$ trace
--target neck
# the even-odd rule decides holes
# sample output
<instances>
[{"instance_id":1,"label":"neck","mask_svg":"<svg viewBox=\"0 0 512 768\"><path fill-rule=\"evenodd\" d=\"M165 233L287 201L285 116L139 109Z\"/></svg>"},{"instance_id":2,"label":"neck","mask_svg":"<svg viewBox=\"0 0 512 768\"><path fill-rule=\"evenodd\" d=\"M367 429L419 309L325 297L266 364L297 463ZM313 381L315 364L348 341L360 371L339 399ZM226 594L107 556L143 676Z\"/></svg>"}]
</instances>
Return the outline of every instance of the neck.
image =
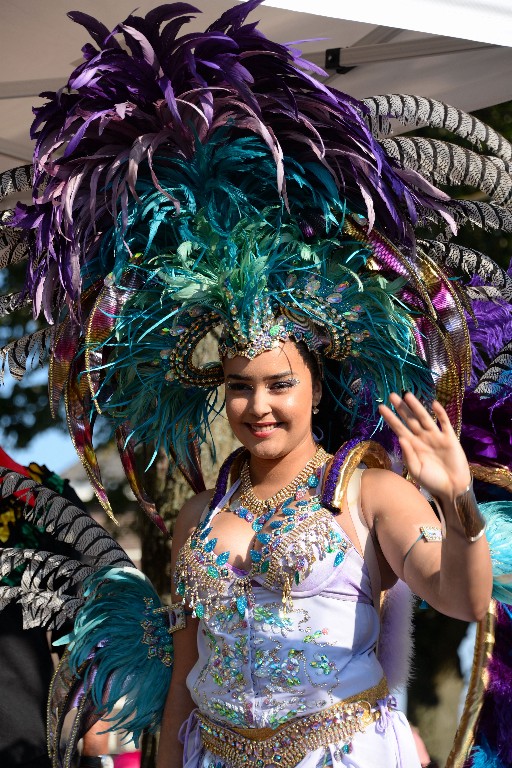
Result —
<instances>
[{"instance_id":1,"label":"neck","mask_svg":"<svg viewBox=\"0 0 512 768\"><path fill-rule=\"evenodd\" d=\"M251 480L254 491L259 498L264 499L272 496L283 487L292 482L315 454L317 446L311 435L285 456L269 459L251 455L249 465Z\"/></svg>"}]
</instances>

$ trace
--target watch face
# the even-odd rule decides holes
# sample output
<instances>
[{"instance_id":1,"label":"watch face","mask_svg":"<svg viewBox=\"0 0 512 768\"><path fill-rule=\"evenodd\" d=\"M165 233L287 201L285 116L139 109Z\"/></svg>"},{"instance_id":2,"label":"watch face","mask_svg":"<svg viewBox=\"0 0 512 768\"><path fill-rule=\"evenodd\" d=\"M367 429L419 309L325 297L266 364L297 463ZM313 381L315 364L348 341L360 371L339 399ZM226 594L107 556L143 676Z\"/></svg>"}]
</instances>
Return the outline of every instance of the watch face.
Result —
<instances>
[{"instance_id":1,"label":"watch face","mask_svg":"<svg viewBox=\"0 0 512 768\"><path fill-rule=\"evenodd\" d=\"M101 768L114 768L114 762L113 758L109 755L102 755L100 756L101 764Z\"/></svg>"}]
</instances>

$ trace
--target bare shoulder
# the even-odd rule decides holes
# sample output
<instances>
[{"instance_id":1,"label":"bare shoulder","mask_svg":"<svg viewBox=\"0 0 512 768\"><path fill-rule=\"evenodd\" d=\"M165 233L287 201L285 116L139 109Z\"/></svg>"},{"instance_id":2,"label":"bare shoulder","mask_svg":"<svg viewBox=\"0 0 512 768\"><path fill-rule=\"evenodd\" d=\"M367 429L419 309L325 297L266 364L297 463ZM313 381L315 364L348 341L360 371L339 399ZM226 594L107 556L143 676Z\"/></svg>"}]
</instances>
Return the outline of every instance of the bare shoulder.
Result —
<instances>
[{"instance_id":1,"label":"bare shoulder","mask_svg":"<svg viewBox=\"0 0 512 768\"><path fill-rule=\"evenodd\" d=\"M403 489L412 487L415 490L414 486L402 476L392 470L377 468L367 468L363 474L363 480L367 486L373 489L378 488L399 488Z\"/></svg>"},{"instance_id":2,"label":"bare shoulder","mask_svg":"<svg viewBox=\"0 0 512 768\"><path fill-rule=\"evenodd\" d=\"M414 508L422 510L431 508L427 501L414 484L395 472L385 469L371 468L364 471L362 479L361 496L363 509L372 517L381 514L391 513L396 514L397 510Z\"/></svg>"},{"instance_id":3,"label":"bare shoulder","mask_svg":"<svg viewBox=\"0 0 512 768\"><path fill-rule=\"evenodd\" d=\"M213 489L209 489L193 496L184 504L179 513L176 520L173 539L177 542L184 542L199 523L201 516L206 507L210 502L214 493Z\"/></svg>"}]
</instances>

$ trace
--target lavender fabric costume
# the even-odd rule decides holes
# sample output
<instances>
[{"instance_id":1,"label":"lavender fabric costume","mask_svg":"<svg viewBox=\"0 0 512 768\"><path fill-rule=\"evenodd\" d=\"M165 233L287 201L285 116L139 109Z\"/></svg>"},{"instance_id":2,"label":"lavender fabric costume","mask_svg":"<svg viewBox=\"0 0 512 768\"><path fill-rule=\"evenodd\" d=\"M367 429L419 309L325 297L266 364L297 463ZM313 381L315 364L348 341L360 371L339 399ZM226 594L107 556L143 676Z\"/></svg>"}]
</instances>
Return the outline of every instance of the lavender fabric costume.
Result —
<instances>
[{"instance_id":1,"label":"lavender fabric costume","mask_svg":"<svg viewBox=\"0 0 512 768\"><path fill-rule=\"evenodd\" d=\"M229 768L229 764L202 746L197 719L197 710L213 721L230 728L275 728L295 718L318 712L378 684L384 675L376 654L380 618L373 605L369 571L362 557L329 511L324 509L325 517L340 540L344 558L324 551L321 531L317 541L317 558L304 579L291 590L292 606L284 612L280 593L266 586L264 577L255 576L252 588L254 602L242 618L231 606L236 582L247 574L231 566L220 588L225 598L225 608L213 611L201 619L198 632L199 659L187 677L187 685L198 708L183 725L181 736L184 743L184 768ZM352 738L349 753L340 743L312 751L298 765L302 768L330 765L354 768L414 768L420 764L405 716L394 708L394 697L388 696L377 703L382 715L377 722ZM209 516L208 527L215 536L215 517L236 489L236 483ZM198 570L196 587L201 600L201 574ZM180 554L190 547L190 538ZM194 581L194 573L189 570L189 580Z\"/></svg>"}]
</instances>

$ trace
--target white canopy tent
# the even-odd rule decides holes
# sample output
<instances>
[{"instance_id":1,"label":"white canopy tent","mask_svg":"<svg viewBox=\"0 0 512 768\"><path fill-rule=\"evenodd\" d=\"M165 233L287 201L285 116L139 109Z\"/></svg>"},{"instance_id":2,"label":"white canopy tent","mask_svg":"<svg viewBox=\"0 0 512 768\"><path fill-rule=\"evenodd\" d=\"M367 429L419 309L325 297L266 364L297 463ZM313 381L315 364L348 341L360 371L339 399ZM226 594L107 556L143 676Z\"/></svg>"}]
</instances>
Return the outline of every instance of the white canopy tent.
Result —
<instances>
[{"instance_id":1,"label":"white canopy tent","mask_svg":"<svg viewBox=\"0 0 512 768\"><path fill-rule=\"evenodd\" d=\"M356 3L341 2L337 0L317 0L313 3L309 0L268 0L267 5L285 10L304 12L339 19L345 19L384 26L393 26L406 29L505 46L512 46L512 10L510 0L405 0L360 0Z\"/></svg>"},{"instance_id":2,"label":"white canopy tent","mask_svg":"<svg viewBox=\"0 0 512 768\"><path fill-rule=\"evenodd\" d=\"M261 30L278 41L309 40L300 46L307 55L322 66L326 65L326 50L330 84L357 97L393 92L414 93L440 99L469 111L512 99L512 11L509 0L390 0L360 0L356 3L343 3L335 0L268 0L252 14L254 19L261 19ZM109 0L108 4L98 0L55 0L44 4L37 0L2 0L0 10L0 171L31 159L31 146L28 133L32 118L31 110L40 92L61 87L79 58L80 47L89 39L85 30L65 17L68 10L78 9L93 15L111 27L133 11L133 0ZM232 0L196 0L194 4L203 11L199 20L191 23L188 29L199 29L210 23L232 4ZM146 13L159 0L141 0L137 13Z\"/></svg>"}]
</instances>

